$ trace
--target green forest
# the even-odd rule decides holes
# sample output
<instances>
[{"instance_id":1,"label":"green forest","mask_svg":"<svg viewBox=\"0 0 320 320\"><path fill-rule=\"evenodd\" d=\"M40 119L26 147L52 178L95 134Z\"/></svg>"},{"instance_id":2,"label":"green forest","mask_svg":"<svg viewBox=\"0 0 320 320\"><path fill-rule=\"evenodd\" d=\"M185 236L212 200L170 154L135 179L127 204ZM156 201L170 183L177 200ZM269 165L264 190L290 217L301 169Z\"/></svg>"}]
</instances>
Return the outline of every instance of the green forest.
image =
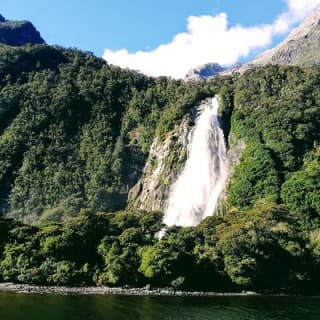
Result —
<instances>
[{"instance_id":1,"label":"green forest","mask_svg":"<svg viewBox=\"0 0 320 320\"><path fill-rule=\"evenodd\" d=\"M89 53L41 44L21 47L0 46L0 208L2 215L0 222L0 280L24 283L56 285L100 285L140 287L149 284L156 287L226 291L249 289L279 291L317 291L320 283L320 67L267 66L249 70L242 75L218 76L206 82L186 82L163 77L153 78L131 71L112 66ZM203 100L218 94L220 98L220 116L228 146L232 147L240 140L246 145L227 188L222 214L207 218L197 227L167 227L162 224L163 213L134 210L128 202L128 193L141 177L154 137L163 140L179 124L184 116ZM160 239L157 234L166 227L165 235Z\"/></svg>"}]
</instances>

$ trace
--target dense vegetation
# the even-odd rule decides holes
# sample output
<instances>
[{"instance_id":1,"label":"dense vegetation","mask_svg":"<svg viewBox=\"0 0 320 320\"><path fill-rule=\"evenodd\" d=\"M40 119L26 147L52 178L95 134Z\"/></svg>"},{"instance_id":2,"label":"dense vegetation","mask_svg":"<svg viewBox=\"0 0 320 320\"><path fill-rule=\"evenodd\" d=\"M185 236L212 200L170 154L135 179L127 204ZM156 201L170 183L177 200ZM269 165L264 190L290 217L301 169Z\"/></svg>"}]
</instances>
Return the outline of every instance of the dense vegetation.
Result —
<instances>
[{"instance_id":1,"label":"dense vegetation","mask_svg":"<svg viewBox=\"0 0 320 320\"><path fill-rule=\"evenodd\" d=\"M140 212L94 213L89 210L82 210L78 217L70 219L66 224L53 224L40 228L26 225L10 220L1 220L0 252L2 257L0 264L0 277L5 281L55 285L102 285L117 286L121 285L142 286L148 284L159 287L168 286L185 289L236 290L250 289L261 290L318 290L320 261L320 227L305 235L295 223L295 216L283 205L267 204L245 211L232 211L223 217L208 217L199 226L187 228L175 227L169 228L161 240L154 236L162 229L162 216L160 212Z\"/></svg>"},{"instance_id":2,"label":"dense vegetation","mask_svg":"<svg viewBox=\"0 0 320 320\"><path fill-rule=\"evenodd\" d=\"M249 208L262 203L274 202L286 204L295 214L301 214L297 218L306 221L306 216L310 215L315 218L320 215L319 206L319 160L316 155L319 151L320 139L320 68L305 68L268 66L250 71L238 79L234 86L233 95L233 110L231 118L231 126L234 140L242 139L247 146L242 155L240 164L236 169L228 191L229 195L228 200L230 207Z\"/></svg>"},{"instance_id":3,"label":"dense vegetation","mask_svg":"<svg viewBox=\"0 0 320 320\"><path fill-rule=\"evenodd\" d=\"M307 68L268 66L251 70L240 76L217 78L205 83L187 83L164 78L150 78L138 73L113 67L89 53L43 45L15 47L0 46L0 210L8 217L16 219L0 219L0 276L1 280L45 284L83 285L87 284L172 286L193 289L227 290L258 289L264 290L315 289L319 288L320 245L320 68ZM240 139L246 145L228 187L223 216L208 218L195 228L169 228L161 240L154 236L163 228L161 212L126 211L128 192L141 176L151 144L155 137L163 139L198 102L217 93L222 97L220 113L228 145L233 148Z\"/></svg>"},{"instance_id":4,"label":"dense vegetation","mask_svg":"<svg viewBox=\"0 0 320 320\"><path fill-rule=\"evenodd\" d=\"M124 71L108 65L102 60L90 54L77 51L39 45L20 48L11 48L4 46L0 48L0 195L3 211L10 211L10 216L30 222L40 221L39 219L59 221L78 212L80 208L91 208L95 210L113 211L125 208L128 190L134 185L141 174L150 146L155 135L164 136L189 109L205 97L214 94L210 91L195 85L163 78L153 79L131 71Z\"/></svg>"}]
</instances>

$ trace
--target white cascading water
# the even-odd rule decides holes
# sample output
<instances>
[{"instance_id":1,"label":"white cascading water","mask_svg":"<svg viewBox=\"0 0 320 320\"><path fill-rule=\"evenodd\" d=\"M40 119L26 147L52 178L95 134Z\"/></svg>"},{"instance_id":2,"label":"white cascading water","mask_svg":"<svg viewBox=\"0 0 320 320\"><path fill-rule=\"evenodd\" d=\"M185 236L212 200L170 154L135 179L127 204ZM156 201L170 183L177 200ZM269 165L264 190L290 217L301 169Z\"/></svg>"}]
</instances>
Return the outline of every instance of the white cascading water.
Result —
<instances>
[{"instance_id":1,"label":"white cascading water","mask_svg":"<svg viewBox=\"0 0 320 320\"><path fill-rule=\"evenodd\" d=\"M218 121L218 112L219 102L217 96L199 107L199 113L194 129L191 133L188 149L188 158L181 174L172 186L170 191L167 209L165 210L164 223L169 226L175 225L184 226L194 226L198 224L206 217L214 214L218 203L219 197L224 189L228 176L228 162L226 146L223 132Z\"/></svg>"}]
</instances>

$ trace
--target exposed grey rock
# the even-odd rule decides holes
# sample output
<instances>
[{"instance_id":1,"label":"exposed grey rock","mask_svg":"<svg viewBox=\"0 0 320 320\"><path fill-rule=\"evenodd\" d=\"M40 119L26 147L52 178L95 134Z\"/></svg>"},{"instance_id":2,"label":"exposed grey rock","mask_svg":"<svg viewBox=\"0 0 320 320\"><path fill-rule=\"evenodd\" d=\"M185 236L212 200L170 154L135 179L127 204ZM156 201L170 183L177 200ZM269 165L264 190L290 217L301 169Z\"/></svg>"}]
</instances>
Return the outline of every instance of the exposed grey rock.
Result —
<instances>
[{"instance_id":1,"label":"exposed grey rock","mask_svg":"<svg viewBox=\"0 0 320 320\"><path fill-rule=\"evenodd\" d=\"M310 65L319 64L320 60L320 55L319 51L320 47L320 8L312 13L299 27L293 30L285 40L274 48L266 51L254 59L250 64L254 65L277 64L282 65Z\"/></svg>"},{"instance_id":2,"label":"exposed grey rock","mask_svg":"<svg viewBox=\"0 0 320 320\"><path fill-rule=\"evenodd\" d=\"M228 186L229 186L233 176L236 168L240 163L240 161L242 154L246 147L246 145L243 140L239 140L235 139L234 135L231 133L228 138L228 144L229 146L227 152L227 156L229 164L228 171L229 169L228 178L225 187L219 198L219 199L215 214L218 215L223 215L226 211L227 206Z\"/></svg>"},{"instance_id":3,"label":"exposed grey rock","mask_svg":"<svg viewBox=\"0 0 320 320\"><path fill-rule=\"evenodd\" d=\"M186 82L187 81L196 81L207 80L212 77L224 71L225 69L218 64L216 63L208 63L203 65L202 65L189 71L185 77Z\"/></svg>"},{"instance_id":4,"label":"exposed grey rock","mask_svg":"<svg viewBox=\"0 0 320 320\"><path fill-rule=\"evenodd\" d=\"M168 134L165 140L161 141L157 138L153 141L147 161L143 171L142 177L134 187L129 191L129 208L132 208L144 210L164 210L166 206L166 202L171 184L175 181L182 169L187 157L188 138L194 121L194 117L192 113L185 117L182 121L172 132Z\"/></svg>"},{"instance_id":5,"label":"exposed grey rock","mask_svg":"<svg viewBox=\"0 0 320 320\"><path fill-rule=\"evenodd\" d=\"M157 210L164 211L167 207L167 203L171 186L176 181L184 166L187 159L188 147L195 121L197 106L180 122L173 131L169 133L165 140L161 141L157 138L153 141L147 161L143 171L143 175L136 185L129 191L129 208L151 211ZM231 134L229 137L229 148L227 154L230 164L230 172L228 184L234 172L234 168L239 164L241 155L245 147L244 141L236 141ZM218 207L218 213L224 210L224 205L227 195L227 187L221 197Z\"/></svg>"},{"instance_id":6,"label":"exposed grey rock","mask_svg":"<svg viewBox=\"0 0 320 320\"><path fill-rule=\"evenodd\" d=\"M245 292L247 291L232 293L226 293L198 291L187 291L177 290L173 288L152 288L148 287L142 288L105 287L107 286L95 287L73 287L51 286L39 286L23 284L5 283L0 283L0 291L5 292L12 292L26 294L44 294L67 295L114 295L137 296L237 296L258 295L258 293L252 292Z\"/></svg>"},{"instance_id":7,"label":"exposed grey rock","mask_svg":"<svg viewBox=\"0 0 320 320\"><path fill-rule=\"evenodd\" d=\"M271 64L276 65L292 65L305 66L320 65L320 9L317 9L308 17L302 22L302 24L292 31L286 39L275 47L264 52L248 63L239 66L234 68L231 68L222 73L222 75L227 75L235 72L242 73L249 69Z\"/></svg>"}]
</instances>

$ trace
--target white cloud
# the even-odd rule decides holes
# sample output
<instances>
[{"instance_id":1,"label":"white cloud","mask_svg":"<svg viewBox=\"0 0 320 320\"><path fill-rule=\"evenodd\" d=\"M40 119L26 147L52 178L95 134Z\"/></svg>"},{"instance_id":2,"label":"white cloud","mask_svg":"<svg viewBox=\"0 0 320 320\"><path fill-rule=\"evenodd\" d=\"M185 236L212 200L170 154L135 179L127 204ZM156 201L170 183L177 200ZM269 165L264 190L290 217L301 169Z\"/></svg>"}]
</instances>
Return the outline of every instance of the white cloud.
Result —
<instances>
[{"instance_id":1,"label":"white cloud","mask_svg":"<svg viewBox=\"0 0 320 320\"><path fill-rule=\"evenodd\" d=\"M118 65L122 67L137 70L149 75L158 76L163 75L170 76L174 78L182 78L192 68L208 62L217 62L222 65L230 65L238 61L241 57L245 57L255 49L264 48L270 45L274 36L288 32L294 24L302 20L316 8L320 6L320 0L286 0L288 8L288 10L277 18L273 24L244 27L240 25L229 27L228 22L227 14L223 13L213 16L192 16L188 18L187 31L176 35L170 43L164 44L151 51L138 51L134 53L129 53L126 49L115 51L106 48L103 56L105 60L112 64Z\"/></svg>"}]
</instances>

